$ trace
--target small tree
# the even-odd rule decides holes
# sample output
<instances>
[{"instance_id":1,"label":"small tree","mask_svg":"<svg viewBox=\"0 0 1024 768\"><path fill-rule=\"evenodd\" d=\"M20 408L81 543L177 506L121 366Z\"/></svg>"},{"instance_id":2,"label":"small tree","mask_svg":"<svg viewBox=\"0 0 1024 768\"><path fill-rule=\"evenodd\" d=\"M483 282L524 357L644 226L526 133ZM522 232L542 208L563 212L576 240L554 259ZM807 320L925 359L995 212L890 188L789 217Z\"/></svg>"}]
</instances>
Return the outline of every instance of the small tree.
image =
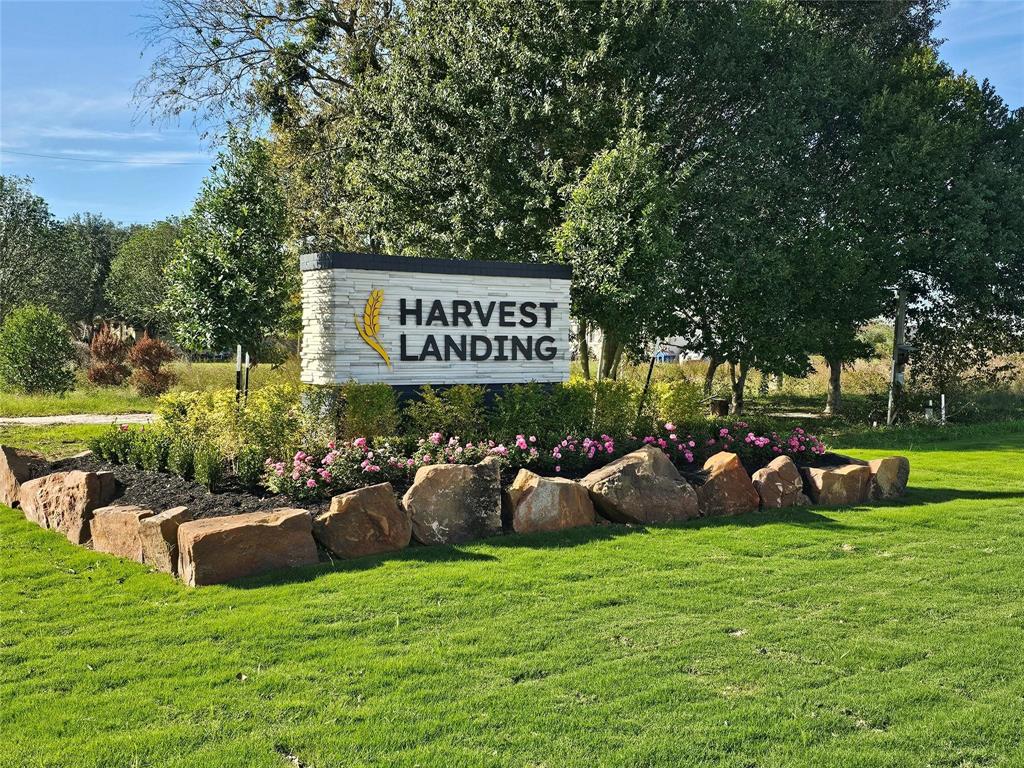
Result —
<instances>
[{"instance_id":1,"label":"small tree","mask_svg":"<svg viewBox=\"0 0 1024 768\"><path fill-rule=\"evenodd\" d=\"M164 307L170 318L175 338L184 348L195 351L230 349L238 344L254 352L266 336L279 325L295 279L282 246L286 230L285 203L264 144L232 133L189 216L184 220L176 253L167 268L168 290Z\"/></svg>"},{"instance_id":2,"label":"small tree","mask_svg":"<svg viewBox=\"0 0 1024 768\"><path fill-rule=\"evenodd\" d=\"M173 373L163 370L162 366L176 358L175 352L165 343L144 333L143 337L133 346L128 355L129 361L134 369L132 376L132 382L140 394L148 396L158 395L167 391L176 378Z\"/></svg>"},{"instance_id":3,"label":"small tree","mask_svg":"<svg viewBox=\"0 0 1024 768\"><path fill-rule=\"evenodd\" d=\"M10 312L0 327L0 388L29 393L45 392L62 393L73 388L74 381L73 370L76 357L66 321L47 307L36 305L25 305Z\"/></svg>"},{"instance_id":4,"label":"small tree","mask_svg":"<svg viewBox=\"0 0 1024 768\"><path fill-rule=\"evenodd\" d=\"M680 277L673 267L679 252L674 232L677 215L670 183L656 145L647 142L639 131L627 131L616 147L597 156L589 172L575 188L555 240L557 253L574 267L572 309L581 321L581 340L585 337L588 322L603 329L602 373L613 377L623 350L634 352L668 331L676 319L672 310L673 284ZM588 353L582 342L581 355Z\"/></svg>"},{"instance_id":5,"label":"small tree","mask_svg":"<svg viewBox=\"0 0 1024 768\"><path fill-rule=\"evenodd\" d=\"M114 335L110 330L109 326L104 325L93 338L90 347L90 366L86 376L92 383L100 385L115 386L122 384L131 372L125 362L128 350L123 340Z\"/></svg>"}]
</instances>

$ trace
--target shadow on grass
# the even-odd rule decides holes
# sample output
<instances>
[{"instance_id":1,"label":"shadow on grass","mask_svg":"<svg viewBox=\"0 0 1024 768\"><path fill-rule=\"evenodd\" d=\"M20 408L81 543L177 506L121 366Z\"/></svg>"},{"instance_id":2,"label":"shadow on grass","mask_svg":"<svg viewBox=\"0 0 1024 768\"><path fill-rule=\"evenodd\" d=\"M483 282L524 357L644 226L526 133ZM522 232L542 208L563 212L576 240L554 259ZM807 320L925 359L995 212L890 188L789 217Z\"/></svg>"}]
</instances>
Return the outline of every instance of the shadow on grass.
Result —
<instances>
[{"instance_id":1,"label":"shadow on grass","mask_svg":"<svg viewBox=\"0 0 1024 768\"><path fill-rule=\"evenodd\" d=\"M992 500L1009 499L1024 500L1024 491L1007 491L945 488L910 488L904 497L879 505L890 506L900 506L920 504L930 504L943 503L964 500Z\"/></svg>"},{"instance_id":2,"label":"shadow on grass","mask_svg":"<svg viewBox=\"0 0 1024 768\"><path fill-rule=\"evenodd\" d=\"M627 536L647 535L651 530L661 529L696 530L706 528L736 527L751 528L775 524L799 525L814 528L842 529L847 527L838 521L805 508L790 508L783 510L727 517L706 517L663 526L628 525L613 523L582 527L552 533L511 534L481 540L472 543L495 548L535 550L568 548L599 541L606 541ZM248 589L312 581L332 573L366 571L391 562L421 562L426 563L499 561L497 556L487 553L463 550L454 546L423 546L415 544L396 552L348 560L336 560L299 568L281 570L228 583L223 586L241 589Z\"/></svg>"},{"instance_id":3,"label":"shadow on grass","mask_svg":"<svg viewBox=\"0 0 1024 768\"><path fill-rule=\"evenodd\" d=\"M331 573L340 572L354 572L370 570L388 562L422 562L427 563L496 561L498 558L490 554L467 551L448 545L421 546L414 543L401 551L346 560L334 559L314 565L274 571L261 575L229 582L222 586L244 589L311 581Z\"/></svg>"}]
</instances>

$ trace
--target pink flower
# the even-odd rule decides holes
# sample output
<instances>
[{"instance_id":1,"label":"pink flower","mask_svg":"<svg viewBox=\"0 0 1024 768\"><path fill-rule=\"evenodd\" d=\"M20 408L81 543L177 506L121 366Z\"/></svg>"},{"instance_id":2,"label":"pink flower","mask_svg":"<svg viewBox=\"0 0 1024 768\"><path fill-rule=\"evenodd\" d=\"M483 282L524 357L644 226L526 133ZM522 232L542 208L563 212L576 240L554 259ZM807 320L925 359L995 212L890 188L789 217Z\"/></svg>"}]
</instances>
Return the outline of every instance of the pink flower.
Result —
<instances>
[{"instance_id":1,"label":"pink flower","mask_svg":"<svg viewBox=\"0 0 1024 768\"><path fill-rule=\"evenodd\" d=\"M306 481L306 487L311 489L317 487L317 482L313 479L311 478Z\"/></svg>"},{"instance_id":2,"label":"pink flower","mask_svg":"<svg viewBox=\"0 0 1024 768\"><path fill-rule=\"evenodd\" d=\"M436 446L442 442L443 436L440 432L433 432L429 437L429 442Z\"/></svg>"},{"instance_id":3,"label":"pink flower","mask_svg":"<svg viewBox=\"0 0 1024 768\"><path fill-rule=\"evenodd\" d=\"M353 445L358 448L365 450L367 446L367 441L365 437L360 437L353 440Z\"/></svg>"},{"instance_id":4,"label":"pink flower","mask_svg":"<svg viewBox=\"0 0 1024 768\"><path fill-rule=\"evenodd\" d=\"M664 425L665 430L672 432L676 429L676 426L671 422L666 422Z\"/></svg>"},{"instance_id":5,"label":"pink flower","mask_svg":"<svg viewBox=\"0 0 1024 768\"><path fill-rule=\"evenodd\" d=\"M561 469L560 465L556 465L554 468L554 470L556 473L561 471Z\"/></svg>"},{"instance_id":6,"label":"pink flower","mask_svg":"<svg viewBox=\"0 0 1024 768\"><path fill-rule=\"evenodd\" d=\"M532 445L532 443L536 443L537 439L536 436L531 435L529 438L529 441Z\"/></svg>"}]
</instances>

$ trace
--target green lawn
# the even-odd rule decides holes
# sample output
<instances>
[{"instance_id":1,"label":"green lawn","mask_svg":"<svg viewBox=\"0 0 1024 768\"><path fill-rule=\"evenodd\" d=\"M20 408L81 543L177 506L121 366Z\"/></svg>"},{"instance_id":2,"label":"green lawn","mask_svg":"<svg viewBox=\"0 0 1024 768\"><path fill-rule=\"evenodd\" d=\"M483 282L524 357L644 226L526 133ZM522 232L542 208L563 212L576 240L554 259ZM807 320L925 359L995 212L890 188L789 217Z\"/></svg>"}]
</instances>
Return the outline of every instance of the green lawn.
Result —
<instances>
[{"instance_id":1,"label":"green lawn","mask_svg":"<svg viewBox=\"0 0 1024 768\"><path fill-rule=\"evenodd\" d=\"M0 508L0 720L5 766L276 766L759 766L1007 766L1024 764L1024 546L1024 434L992 432L914 447L912 489L905 501L888 507L792 511L647 530L604 527L558 535L511 537L460 548L411 549L401 555L312 568L238 584L190 591L138 565L91 553L29 524L14 511ZM857 455L884 455L881 447Z\"/></svg>"},{"instance_id":2,"label":"green lawn","mask_svg":"<svg viewBox=\"0 0 1024 768\"><path fill-rule=\"evenodd\" d=\"M0 393L0 417L47 416L74 414L118 414L151 412L155 406L156 398L139 396L130 386L112 387L97 387L79 375L76 389L64 395L28 395L5 392ZM170 367L177 377L173 391L203 391L211 389L235 387L235 363L197 363L175 362ZM277 368L266 365L256 366L250 373L250 387L255 388L274 383L298 382L298 363L293 361Z\"/></svg>"},{"instance_id":3,"label":"green lawn","mask_svg":"<svg viewBox=\"0 0 1024 768\"><path fill-rule=\"evenodd\" d=\"M86 450L90 439L109 429L109 425L52 425L43 427L31 426L0 426L0 444L35 450L51 458L64 458Z\"/></svg>"}]
</instances>

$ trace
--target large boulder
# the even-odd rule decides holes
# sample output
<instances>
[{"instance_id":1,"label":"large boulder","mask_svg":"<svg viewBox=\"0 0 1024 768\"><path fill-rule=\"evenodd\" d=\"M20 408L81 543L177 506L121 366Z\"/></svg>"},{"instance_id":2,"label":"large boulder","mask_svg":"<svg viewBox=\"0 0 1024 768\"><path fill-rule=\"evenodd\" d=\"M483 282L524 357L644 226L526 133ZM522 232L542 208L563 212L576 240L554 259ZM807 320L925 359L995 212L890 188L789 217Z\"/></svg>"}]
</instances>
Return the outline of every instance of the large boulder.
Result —
<instances>
[{"instance_id":1,"label":"large boulder","mask_svg":"<svg viewBox=\"0 0 1024 768\"><path fill-rule=\"evenodd\" d=\"M413 536L422 544L455 544L496 535L502 533L501 514L501 488L500 465L496 457L489 457L476 465L438 464L421 467L417 470L413 484L403 497L403 506L411 516Z\"/></svg>"},{"instance_id":2,"label":"large boulder","mask_svg":"<svg viewBox=\"0 0 1024 768\"><path fill-rule=\"evenodd\" d=\"M342 558L353 558L398 550L407 547L411 541L412 526L409 514L398 506L391 483L383 483L359 489L333 497L329 509L313 520L313 535L329 551Z\"/></svg>"},{"instance_id":3,"label":"large boulder","mask_svg":"<svg viewBox=\"0 0 1024 768\"><path fill-rule=\"evenodd\" d=\"M111 472L87 472L75 470L50 474L21 484L20 495L20 505L26 517L42 527L61 531L72 543L83 544L90 539L90 522L94 510L104 506L113 499L117 491L116 480Z\"/></svg>"},{"instance_id":4,"label":"large boulder","mask_svg":"<svg viewBox=\"0 0 1024 768\"><path fill-rule=\"evenodd\" d=\"M181 524L178 529L179 573L183 582L190 586L217 584L274 570L318 563L318 553L312 534L312 523L308 511L299 509L281 509L270 512L258 512L196 520Z\"/></svg>"},{"instance_id":5,"label":"large boulder","mask_svg":"<svg viewBox=\"0 0 1024 768\"><path fill-rule=\"evenodd\" d=\"M521 469L507 492L512 510L512 524L516 533L527 533L560 530L573 527L594 525L595 521L595 510L588 491L582 485L563 478L542 477L526 469Z\"/></svg>"},{"instance_id":6,"label":"large boulder","mask_svg":"<svg viewBox=\"0 0 1024 768\"><path fill-rule=\"evenodd\" d=\"M141 518L139 525L139 536L142 547L142 562L153 567L159 571L173 574L177 573L178 563L178 547L177 542L179 526L192 520L191 514L185 506L172 508L151 516Z\"/></svg>"},{"instance_id":7,"label":"large boulder","mask_svg":"<svg viewBox=\"0 0 1024 768\"><path fill-rule=\"evenodd\" d=\"M898 498L904 494L909 480L910 466L909 461L906 457L898 456L891 456L867 462L871 472L869 487L869 499L874 500L881 500Z\"/></svg>"},{"instance_id":8,"label":"large boulder","mask_svg":"<svg viewBox=\"0 0 1024 768\"><path fill-rule=\"evenodd\" d=\"M705 482L698 491L702 513L707 516L731 516L756 511L760 504L760 497L754 487L751 478L743 466L738 456L730 452L719 452L708 458L703 467L708 474Z\"/></svg>"},{"instance_id":9,"label":"large boulder","mask_svg":"<svg viewBox=\"0 0 1024 768\"><path fill-rule=\"evenodd\" d=\"M696 492L682 477L663 451L653 446L646 446L612 462L605 466L586 475L580 482L588 491L596 509L601 515L615 522L638 524L657 524L689 519L699 516L699 506Z\"/></svg>"},{"instance_id":10,"label":"large boulder","mask_svg":"<svg viewBox=\"0 0 1024 768\"><path fill-rule=\"evenodd\" d=\"M154 515L154 511L131 505L115 505L98 508L94 511L90 526L93 546L94 550L141 562L143 562L143 548L140 532L141 521Z\"/></svg>"},{"instance_id":11,"label":"large boulder","mask_svg":"<svg viewBox=\"0 0 1024 768\"><path fill-rule=\"evenodd\" d=\"M778 456L767 465L754 473L751 478L752 483L760 498L761 507L765 509L801 506L811 503L803 491L803 481L799 470L795 463L788 456Z\"/></svg>"},{"instance_id":12,"label":"large boulder","mask_svg":"<svg viewBox=\"0 0 1024 768\"><path fill-rule=\"evenodd\" d=\"M30 451L18 449L6 446L0 446L0 504L12 507L17 506L20 502L20 489L22 484L31 480L45 475L48 470L48 465L45 459L39 454Z\"/></svg>"},{"instance_id":13,"label":"large boulder","mask_svg":"<svg viewBox=\"0 0 1024 768\"><path fill-rule=\"evenodd\" d=\"M834 468L825 468L805 467L802 471L805 481L805 490L813 503L830 506L845 506L861 504L867 500L871 474L871 470L867 465L852 464Z\"/></svg>"}]
</instances>

